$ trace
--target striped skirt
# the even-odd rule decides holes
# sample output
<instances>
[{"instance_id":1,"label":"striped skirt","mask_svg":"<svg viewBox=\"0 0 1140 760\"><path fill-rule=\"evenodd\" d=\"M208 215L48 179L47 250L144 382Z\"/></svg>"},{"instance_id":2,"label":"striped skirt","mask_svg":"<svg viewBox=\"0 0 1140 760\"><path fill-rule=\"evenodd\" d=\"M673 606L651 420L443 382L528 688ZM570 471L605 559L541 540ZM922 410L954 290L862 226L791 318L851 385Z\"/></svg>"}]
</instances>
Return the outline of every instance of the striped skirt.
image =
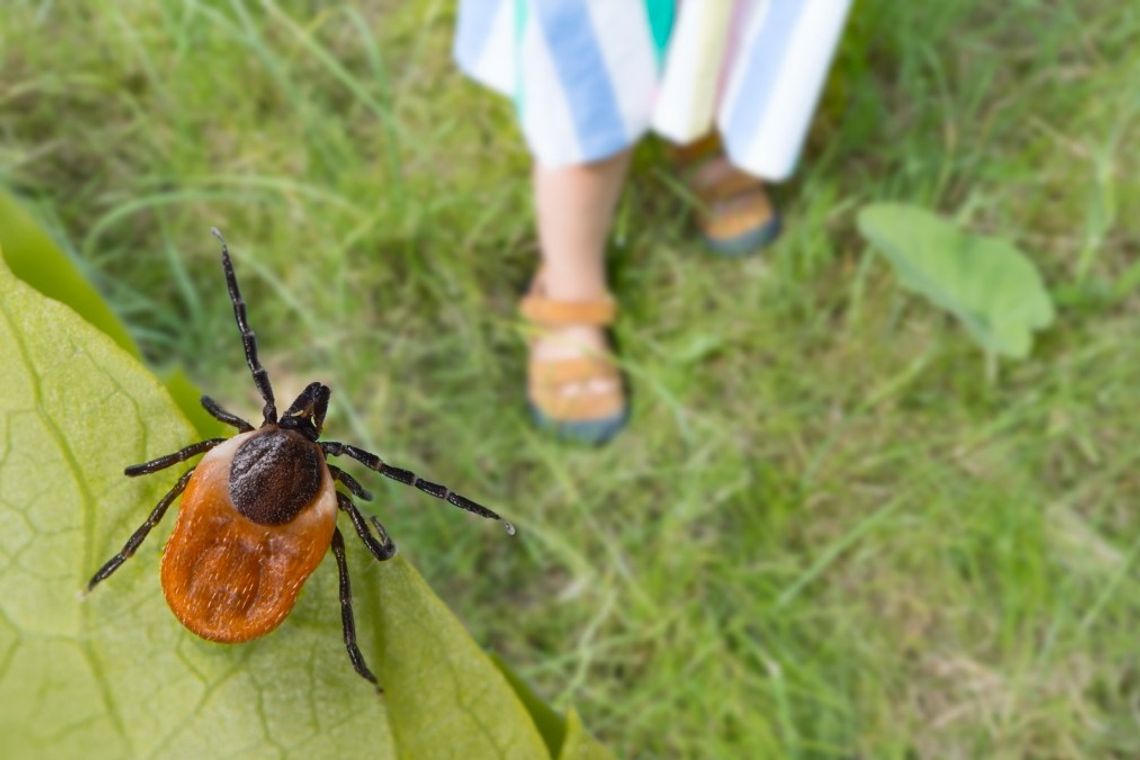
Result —
<instances>
[{"instance_id":1,"label":"striped skirt","mask_svg":"<svg viewBox=\"0 0 1140 760\"><path fill-rule=\"evenodd\" d=\"M461 0L454 52L461 69L475 79L513 98L529 147L541 164L549 167L600 160L628 148L650 129L682 145L699 138L716 126L730 160L741 169L771 181L783 180L793 171L852 0Z\"/></svg>"}]
</instances>

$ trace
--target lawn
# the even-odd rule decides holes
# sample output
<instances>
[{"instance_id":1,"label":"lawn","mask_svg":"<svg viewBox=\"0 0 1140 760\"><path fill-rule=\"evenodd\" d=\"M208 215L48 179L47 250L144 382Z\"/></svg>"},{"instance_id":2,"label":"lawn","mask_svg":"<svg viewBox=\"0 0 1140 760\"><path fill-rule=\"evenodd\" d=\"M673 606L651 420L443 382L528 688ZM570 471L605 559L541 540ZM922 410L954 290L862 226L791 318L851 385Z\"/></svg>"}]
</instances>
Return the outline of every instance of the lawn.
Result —
<instances>
[{"instance_id":1,"label":"lawn","mask_svg":"<svg viewBox=\"0 0 1140 760\"><path fill-rule=\"evenodd\" d=\"M857 2L797 177L777 190L787 229L773 249L746 261L716 260L698 246L660 144L644 143L620 211L610 262L622 312L616 333L633 390L633 424L607 448L564 446L531 429L521 395L526 354L514 305L535 264L527 158L508 103L459 77L449 55L455 3L431 0L177 2L9 0L0 19L0 184L18 192L108 298L157 368L179 363L211 395L251 417L259 406L241 356L209 226L222 227L236 255L253 323L280 396L291 398L312 378L334 386L329 429L499 509L520 527L512 542L398 486L375 483L377 509L407 556L486 647L500 654L557 706L577 705L587 726L621 757L1103 758L1140 756L1140 412L1140 268L1140 6L1118 0L911 3L877 0ZM855 212L884 198L936 209L973 231L1007 236L1041 269L1059 311L1027 361L1002 361L995 374L961 325L900 287L891 268L856 233Z\"/></svg>"}]
</instances>

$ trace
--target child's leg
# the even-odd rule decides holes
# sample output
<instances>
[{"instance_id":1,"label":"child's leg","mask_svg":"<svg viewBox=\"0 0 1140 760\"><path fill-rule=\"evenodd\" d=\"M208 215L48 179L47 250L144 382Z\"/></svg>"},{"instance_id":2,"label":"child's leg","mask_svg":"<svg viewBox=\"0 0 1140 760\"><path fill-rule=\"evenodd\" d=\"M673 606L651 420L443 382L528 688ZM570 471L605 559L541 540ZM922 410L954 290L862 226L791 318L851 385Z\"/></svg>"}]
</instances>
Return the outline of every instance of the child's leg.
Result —
<instances>
[{"instance_id":1,"label":"child's leg","mask_svg":"<svg viewBox=\"0 0 1140 760\"><path fill-rule=\"evenodd\" d=\"M545 297L553 301L576 303L595 302L606 299L608 292L605 273L604 253L616 206L629 165L630 150L599 162L548 169L536 163L533 175L537 222L543 269L542 286ZM570 325L551 329L532 345L534 358L541 361L555 361L589 355L604 355L608 350L603 329L588 325ZM611 376L567 383L558 392L566 396L621 393L620 383Z\"/></svg>"},{"instance_id":2,"label":"child's leg","mask_svg":"<svg viewBox=\"0 0 1140 760\"><path fill-rule=\"evenodd\" d=\"M607 293L603 256L617 201L620 195L629 164L630 154L628 150L600 162L549 169L535 164L533 175L538 232L546 276L546 286L550 296L559 300L576 301L594 300Z\"/></svg>"}]
</instances>

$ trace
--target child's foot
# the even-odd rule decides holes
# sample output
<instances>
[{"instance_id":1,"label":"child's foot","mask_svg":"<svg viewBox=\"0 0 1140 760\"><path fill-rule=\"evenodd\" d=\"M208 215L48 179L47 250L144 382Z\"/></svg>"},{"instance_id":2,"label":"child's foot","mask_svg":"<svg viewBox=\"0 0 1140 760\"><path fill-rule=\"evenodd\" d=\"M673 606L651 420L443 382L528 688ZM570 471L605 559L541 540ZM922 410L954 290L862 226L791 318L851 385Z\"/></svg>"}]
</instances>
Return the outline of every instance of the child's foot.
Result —
<instances>
[{"instance_id":1,"label":"child's foot","mask_svg":"<svg viewBox=\"0 0 1140 760\"><path fill-rule=\"evenodd\" d=\"M718 139L714 136L677 150L675 155L678 165L682 170L690 187L702 204L697 221L706 245L716 253L728 256L738 256L752 253L769 244L778 236L781 226L779 214L772 206L762 181L734 167L723 153Z\"/></svg>"},{"instance_id":2,"label":"child's foot","mask_svg":"<svg viewBox=\"0 0 1140 760\"><path fill-rule=\"evenodd\" d=\"M697 220L705 242L714 252L729 256L745 255L756 251L773 241L780 232L780 219L773 207L761 181L733 167L722 154L708 160L695 171L690 183L694 190L702 200L704 206Z\"/></svg>"},{"instance_id":3,"label":"child's foot","mask_svg":"<svg viewBox=\"0 0 1140 760\"><path fill-rule=\"evenodd\" d=\"M620 373L615 364L604 330L614 319L617 307L611 296L605 295L596 300L571 302L554 300L547 296L542 286L540 273L521 305L522 314L539 332L531 339L528 372L528 401L537 424L563 437L587 443L603 443L623 427L628 416L628 406Z\"/></svg>"}]
</instances>

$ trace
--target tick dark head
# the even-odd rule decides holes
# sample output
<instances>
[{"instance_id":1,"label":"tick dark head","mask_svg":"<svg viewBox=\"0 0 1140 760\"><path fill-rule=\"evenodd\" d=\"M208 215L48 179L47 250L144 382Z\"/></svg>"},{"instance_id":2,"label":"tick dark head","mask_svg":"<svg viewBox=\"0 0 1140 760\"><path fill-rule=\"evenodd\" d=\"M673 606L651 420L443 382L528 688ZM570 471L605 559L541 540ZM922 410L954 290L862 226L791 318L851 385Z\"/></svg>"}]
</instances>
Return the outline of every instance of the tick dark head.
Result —
<instances>
[{"instance_id":1,"label":"tick dark head","mask_svg":"<svg viewBox=\"0 0 1140 760\"><path fill-rule=\"evenodd\" d=\"M295 431L313 442L318 440L326 413L331 392L328 387L318 382L313 382L308 385L285 412L278 424L281 428Z\"/></svg>"}]
</instances>

